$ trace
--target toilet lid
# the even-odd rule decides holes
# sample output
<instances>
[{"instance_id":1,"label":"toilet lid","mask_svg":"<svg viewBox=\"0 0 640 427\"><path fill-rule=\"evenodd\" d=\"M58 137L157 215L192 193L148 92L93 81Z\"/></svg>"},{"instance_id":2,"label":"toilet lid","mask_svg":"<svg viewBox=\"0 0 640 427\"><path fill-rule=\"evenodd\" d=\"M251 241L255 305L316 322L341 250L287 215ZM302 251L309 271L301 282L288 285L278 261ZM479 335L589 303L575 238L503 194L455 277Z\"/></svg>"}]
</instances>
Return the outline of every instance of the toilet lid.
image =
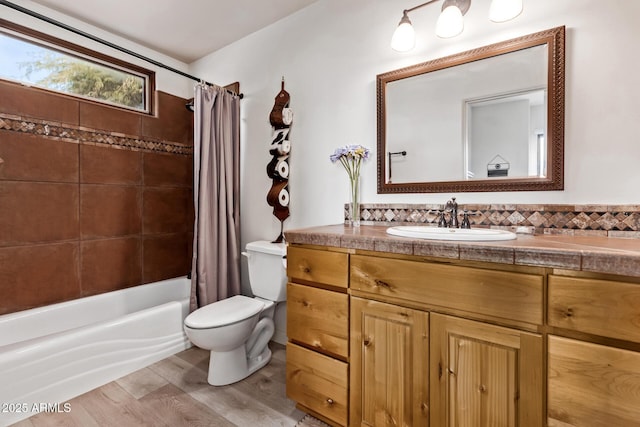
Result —
<instances>
[{"instance_id":1,"label":"toilet lid","mask_svg":"<svg viewBox=\"0 0 640 427\"><path fill-rule=\"evenodd\" d=\"M286 254L286 243L275 243L267 241L254 241L256 242L251 242L246 245L246 250L249 251L257 252L274 255L285 256Z\"/></svg>"},{"instance_id":2,"label":"toilet lid","mask_svg":"<svg viewBox=\"0 0 640 427\"><path fill-rule=\"evenodd\" d=\"M238 295L202 307L196 310L186 317L185 322L185 326L195 329L203 329L212 328L235 323L251 317L260 312L264 306L263 302L246 296Z\"/></svg>"}]
</instances>

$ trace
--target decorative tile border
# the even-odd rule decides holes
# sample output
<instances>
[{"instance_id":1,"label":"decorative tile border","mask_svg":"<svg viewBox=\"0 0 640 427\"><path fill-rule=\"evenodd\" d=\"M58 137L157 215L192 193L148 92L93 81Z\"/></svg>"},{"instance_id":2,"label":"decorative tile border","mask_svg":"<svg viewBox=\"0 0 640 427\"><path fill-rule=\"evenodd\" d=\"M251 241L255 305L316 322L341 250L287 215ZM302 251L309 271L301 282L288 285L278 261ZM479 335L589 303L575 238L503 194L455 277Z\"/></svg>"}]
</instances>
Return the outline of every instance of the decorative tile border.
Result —
<instances>
[{"instance_id":1,"label":"decorative tile border","mask_svg":"<svg viewBox=\"0 0 640 427\"><path fill-rule=\"evenodd\" d=\"M459 213L467 208L472 226L500 228L527 227L532 234L560 234L640 238L640 205L559 205L525 204L514 205L504 204L488 205L472 204L464 205L460 204ZM406 223L411 224L436 224L445 205L377 204L361 204L360 216L363 224L387 223L392 224ZM347 218L347 205L345 205L345 218Z\"/></svg>"},{"instance_id":2,"label":"decorative tile border","mask_svg":"<svg viewBox=\"0 0 640 427\"><path fill-rule=\"evenodd\" d=\"M144 151L160 152L183 155L193 155L193 150L192 146L149 138L144 138L117 133L76 126L68 124L16 116L0 113L0 129L43 136L58 140L62 140L74 143L111 146L117 148Z\"/></svg>"}]
</instances>

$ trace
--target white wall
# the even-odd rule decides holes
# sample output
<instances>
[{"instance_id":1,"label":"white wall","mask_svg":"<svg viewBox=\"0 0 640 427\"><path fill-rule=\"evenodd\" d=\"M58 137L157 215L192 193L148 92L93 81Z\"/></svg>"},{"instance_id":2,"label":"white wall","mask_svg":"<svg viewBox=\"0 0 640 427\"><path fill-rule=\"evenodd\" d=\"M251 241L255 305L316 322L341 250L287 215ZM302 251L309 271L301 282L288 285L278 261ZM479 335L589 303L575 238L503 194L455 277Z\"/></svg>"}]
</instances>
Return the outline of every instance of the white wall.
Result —
<instances>
[{"instance_id":1,"label":"white wall","mask_svg":"<svg viewBox=\"0 0 640 427\"><path fill-rule=\"evenodd\" d=\"M104 45L50 24L5 6L0 6L1 18L35 30L88 48L156 72L156 89L179 97L188 98L193 97L193 81L172 72L168 71ZM184 72L188 72L188 65L155 51L81 21L55 11L28 0L13 0L16 4L53 19L135 52Z\"/></svg>"},{"instance_id":2,"label":"white wall","mask_svg":"<svg viewBox=\"0 0 640 427\"><path fill-rule=\"evenodd\" d=\"M427 6L409 14L418 36L416 50L400 55L389 48L389 40L405 8L413 7L416 2L401 0L321 0L309 7L192 64L191 72L211 81L222 82L239 81L245 97L242 103L242 243L261 238L275 238L280 228L264 198L271 184L265 173L271 131L268 116L284 75L295 116L290 137L292 142L290 185L291 193L291 217L285 222L285 229L342 222L343 205L348 199L347 177L339 165L330 163L328 157L337 146L352 143L364 144L372 149L375 158L376 130L376 74L507 39L563 25L567 27L566 65L565 190L560 192L516 192L456 194L460 203L529 203L640 204L638 185L640 181L637 100L640 95L636 78L640 63L640 50L631 47L640 34L636 21L640 13L640 1L618 0L524 0L524 12L513 21L497 25L486 18L490 0L474 0L465 18L465 31L455 39L438 39L433 32L440 5ZM452 194L420 194L386 195L376 193L376 165L374 159L363 166L362 202L399 203L444 203Z\"/></svg>"}]
</instances>

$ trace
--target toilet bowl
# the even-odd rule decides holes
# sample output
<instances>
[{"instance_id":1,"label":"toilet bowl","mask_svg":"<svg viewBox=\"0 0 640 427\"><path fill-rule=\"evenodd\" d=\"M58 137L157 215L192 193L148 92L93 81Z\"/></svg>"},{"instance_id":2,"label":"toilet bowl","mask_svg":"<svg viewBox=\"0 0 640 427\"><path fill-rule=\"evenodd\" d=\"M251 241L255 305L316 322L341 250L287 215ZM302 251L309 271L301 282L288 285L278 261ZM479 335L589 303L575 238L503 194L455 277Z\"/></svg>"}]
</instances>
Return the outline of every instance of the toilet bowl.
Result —
<instances>
[{"instance_id":1,"label":"toilet bowl","mask_svg":"<svg viewBox=\"0 0 640 427\"><path fill-rule=\"evenodd\" d=\"M201 307L187 316L184 322L184 329L187 336L194 345L210 351L208 379L209 384L217 386L230 384L242 380L267 364L272 356L268 344L274 333L274 315L276 303L286 300L286 272L283 260L287 250L283 244L276 244L264 241L260 241L247 244L247 251L242 253L248 258L250 282L254 297L238 295Z\"/></svg>"}]
</instances>

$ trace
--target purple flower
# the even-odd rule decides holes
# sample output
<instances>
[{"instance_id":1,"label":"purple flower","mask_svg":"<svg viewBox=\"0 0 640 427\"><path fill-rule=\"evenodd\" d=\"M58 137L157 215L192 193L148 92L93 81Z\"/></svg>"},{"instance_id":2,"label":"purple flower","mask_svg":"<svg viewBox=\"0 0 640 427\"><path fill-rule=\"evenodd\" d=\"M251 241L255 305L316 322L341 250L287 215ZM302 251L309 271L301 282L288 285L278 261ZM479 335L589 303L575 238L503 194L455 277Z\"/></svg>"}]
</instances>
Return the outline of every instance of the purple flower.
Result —
<instances>
[{"instance_id":1,"label":"purple flower","mask_svg":"<svg viewBox=\"0 0 640 427\"><path fill-rule=\"evenodd\" d=\"M345 157L349 159L358 159L365 160L369 158L370 152L368 148L361 145L347 145L347 146L336 148L334 152L330 157L331 162L335 162Z\"/></svg>"},{"instance_id":2,"label":"purple flower","mask_svg":"<svg viewBox=\"0 0 640 427\"><path fill-rule=\"evenodd\" d=\"M330 154L330 160L335 163L335 162L340 161L347 172L352 182L359 177L360 171L360 167L362 160L365 160L369 158L370 150L362 145L349 145L337 148L331 156Z\"/></svg>"},{"instance_id":3,"label":"purple flower","mask_svg":"<svg viewBox=\"0 0 640 427\"><path fill-rule=\"evenodd\" d=\"M330 157L330 160L335 163L337 161L342 157L347 155L347 148L345 147L338 147Z\"/></svg>"}]
</instances>

